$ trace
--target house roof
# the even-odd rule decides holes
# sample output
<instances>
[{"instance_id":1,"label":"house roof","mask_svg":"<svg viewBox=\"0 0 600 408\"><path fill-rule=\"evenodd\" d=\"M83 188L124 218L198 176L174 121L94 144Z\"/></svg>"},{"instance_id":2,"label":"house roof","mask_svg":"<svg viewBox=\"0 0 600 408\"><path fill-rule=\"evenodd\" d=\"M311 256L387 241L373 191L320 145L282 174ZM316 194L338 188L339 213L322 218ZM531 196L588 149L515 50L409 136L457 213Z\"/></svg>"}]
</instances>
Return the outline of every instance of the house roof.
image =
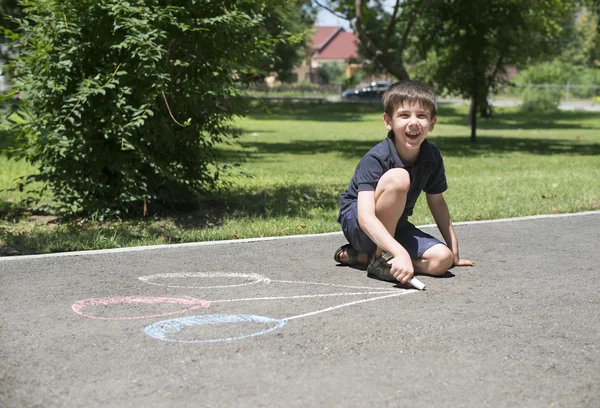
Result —
<instances>
[{"instance_id":1,"label":"house roof","mask_svg":"<svg viewBox=\"0 0 600 408\"><path fill-rule=\"evenodd\" d=\"M324 46L332 37L340 31L344 31L342 27L334 26L316 26L312 38L312 44L313 48L318 50Z\"/></svg>"},{"instance_id":2,"label":"house roof","mask_svg":"<svg viewBox=\"0 0 600 408\"><path fill-rule=\"evenodd\" d=\"M359 41L354 33L344 31L343 27L323 26L317 26L312 38L313 49L314 49L313 59L332 59L347 60L351 58L358 58L358 45Z\"/></svg>"}]
</instances>

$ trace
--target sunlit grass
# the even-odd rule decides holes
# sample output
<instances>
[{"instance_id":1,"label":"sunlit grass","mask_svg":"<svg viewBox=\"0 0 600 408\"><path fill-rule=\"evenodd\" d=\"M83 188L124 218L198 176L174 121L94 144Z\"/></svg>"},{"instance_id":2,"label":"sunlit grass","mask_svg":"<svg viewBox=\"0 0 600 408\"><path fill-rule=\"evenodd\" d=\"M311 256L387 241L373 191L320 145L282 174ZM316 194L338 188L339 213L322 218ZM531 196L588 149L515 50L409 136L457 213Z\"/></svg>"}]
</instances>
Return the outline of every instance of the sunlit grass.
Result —
<instances>
[{"instance_id":1,"label":"sunlit grass","mask_svg":"<svg viewBox=\"0 0 600 408\"><path fill-rule=\"evenodd\" d=\"M101 223L61 223L51 218L25 216L19 204L24 194L15 192L0 192L0 247L18 248L21 252L41 252L109 248L113 247L327 232L340 230L336 220L340 193L344 191L360 158L386 135L379 106L326 104L273 105L269 113L263 108L236 122L244 131L240 147L223 147L222 151L233 162L238 154L247 158L238 170L251 177L234 178L230 191L216 197L201 211L173 216L152 217L148 220ZM493 119L479 122L478 143L469 142L470 128L466 125L467 107L441 106L439 119L430 139L440 147L444 156L449 187L445 195L455 221L478 220L541 214L574 212L600 209L600 114L589 112L562 112L544 115L526 116L513 109L498 109ZM10 162L0 156L0 189L10 187L13 179L32 170L27 164ZM433 223L423 199L419 200L412 221L417 224Z\"/></svg>"}]
</instances>

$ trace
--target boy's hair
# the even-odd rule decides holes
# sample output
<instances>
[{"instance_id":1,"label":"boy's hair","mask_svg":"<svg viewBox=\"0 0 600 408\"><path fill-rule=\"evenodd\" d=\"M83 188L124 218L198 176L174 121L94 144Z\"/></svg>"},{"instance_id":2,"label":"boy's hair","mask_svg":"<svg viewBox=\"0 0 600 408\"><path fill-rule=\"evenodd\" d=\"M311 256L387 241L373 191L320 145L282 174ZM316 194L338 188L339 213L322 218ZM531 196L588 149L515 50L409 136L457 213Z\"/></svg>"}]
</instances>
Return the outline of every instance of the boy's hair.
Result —
<instances>
[{"instance_id":1,"label":"boy's hair","mask_svg":"<svg viewBox=\"0 0 600 408\"><path fill-rule=\"evenodd\" d=\"M437 111L435 99L435 92L428 86L416 80L402 80L394 83L387 89L383 95L384 112L391 118L397 109L405 102L414 103L418 103L425 107L430 109L431 113L431 118L437 116Z\"/></svg>"}]
</instances>

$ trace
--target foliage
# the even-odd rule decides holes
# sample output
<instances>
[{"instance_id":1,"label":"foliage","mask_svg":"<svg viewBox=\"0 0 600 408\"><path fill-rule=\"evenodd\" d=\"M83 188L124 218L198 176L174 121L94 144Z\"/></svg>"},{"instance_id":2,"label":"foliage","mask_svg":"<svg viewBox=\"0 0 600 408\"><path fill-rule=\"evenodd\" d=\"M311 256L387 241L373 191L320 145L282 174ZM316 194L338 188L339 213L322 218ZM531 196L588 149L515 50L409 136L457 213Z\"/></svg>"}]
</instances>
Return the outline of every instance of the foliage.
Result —
<instances>
[{"instance_id":1,"label":"foliage","mask_svg":"<svg viewBox=\"0 0 600 408\"><path fill-rule=\"evenodd\" d=\"M540 57L555 53L551 40L561 32L562 21L574 19L574 5L571 1L541 0L514 1L510 0L441 0L437 6L426 14L419 22L418 32L423 34L416 48L422 61L419 76L438 85L443 91L471 99L472 107L470 116L472 128L471 139L476 140L476 116L478 112L487 117L491 114L488 102L489 92L494 92L503 81L504 68L508 65L520 65ZM427 31L426 27L437 27Z\"/></svg>"},{"instance_id":2,"label":"foliage","mask_svg":"<svg viewBox=\"0 0 600 408\"><path fill-rule=\"evenodd\" d=\"M398 79L407 79L409 76L405 67L406 51L414 38L413 33L415 22L421 18L424 13L433 8L438 0L434 0L427 2L420 0L396 0L391 8L387 6L391 3L385 0L335 0L331 1L315 1L315 3L351 23L356 34L360 40L359 51L368 72L375 73L387 72Z\"/></svg>"},{"instance_id":3,"label":"foliage","mask_svg":"<svg viewBox=\"0 0 600 408\"><path fill-rule=\"evenodd\" d=\"M568 85L574 85L568 89L571 95L577 97L590 97L594 95L594 89L590 86L600 83L600 71L596 69L591 69L564 62L559 59L553 61L531 65L525 70L521 71L515 79L515 84L520 85L522 90L521 95L523 101L521 108L526 111L545 111L557 109ZM587 84L590 88L578 88Z\"/></svg>"},{"instance_id":4,"label":"foliage","mask_svg":"<svg viewBox=\"0 0 600 408\"><path fill-rule=\"evenodd\" d=\"M26 19L20 20L20 35L12 36L21 57L15 63L15 87L22 97L19 112L10 116L18 137L18 146L9 153L16 159L25 159L39 168L39 172L22 180L25 185L40 181L57 197L56 210L62 213L94 213L102 215L138 214L161 209L181 208L192 204L199 193L217 188L222 180L215 145L235 139L239 133L230 120L244 111L239 95L239 82L245 72L251 72L270 55L274 39L264 35L265 10L277 6L278 0L226 0L218 2L194 0L25 0Z\"/></svg>"},{"instance_id":5,"label":"foliage","mask_svg":"<svg viewBox=\"0 0 600 408\"><path fill-rule=\"evenodd\" d=\"M19 3L19 0L0 0L0 27L6 28L13 31L17 25L12 19L17 18L21 18L23 15L23 10ZM4 32L0 30L0 58L2 62L6 62L12 58L12 54L6 44L6 38Z\"/></svg>"},{"instance_id":6,"label":"foliage","mask_svg":"<svg viewBox=\"0 0 600 408\"><path fill-rule=\"evenodd\" d=\"M560 59L566 63L592 68L600 68L600 29L598 22L600 16L592 9L583 8L580 12L577 19L573 21L573 25L572 34L567 45L563 49Z\"/></svg>"},{"instance_id":7,"label":"foliage","mask_svg":"<svg viewBox=\"0 0 600 408\"><path fill-rule=\"evenodd\" d=\"M559 33L567 33L568 22L574 21L575 0L433 0L425 1L409 0L383 1L339 0L317 3L351 22L361 42L359 52L363 58L371 61L374 68L382 69L401 80L409 77L405 64L414 64L417 78L436 85L440 91L469 98L473 103L471 118L473 141L475 137L477 111L487 118L491 113L488 98L489 93L495 91L502 82L504 67L508 65L523 65L542 57L553 56L560 51L563 40Z\"/></svg>"},{"instance_id":8,"label":"foliage","mask_svg":"<svg viewBox=\"0 0 600 408\"><path fill-rule=\"evenodd\" d=\"M275 44L272 55L268 55L257 67L264 75L275 72L280 81L285 82L292 78L292 69L298 65L307 53L310 46L311 30L316 18L316 11L311 0L292 0L290 1L280 1L277 7L266 8L263 12L265 16L263 29L265 36L281 38Z\"/></svg>"},{"instance_id":9,"label":"foliage","mask_svg":"<svg viewBox=\"0 0 600 408\"><path fill-rule=\"evenodd\" d=\"M362 79L364 75L359 71L360 72L355 72L351 75L344 78L342 82L342 88L345 89L354 88L358 86L362 81Z\"/></svg>"},{"instance_id":10,"label":"foliage","mask_svg":"<svg viewBox=\"0 0 600 408\"><path fill-rule=\"evenodd\" d=\"M328 84L339 83L343 80L345 71L345 64L338 62L330 62L328 63L324 63L316 69L320 84Z\"/></svg>"},{"instance_id":11,"label":"foliage","mask_svg":"<svg viewBox=\"0 0 600 408\"><path fill-rule=\"evenodd\" d=\"M550 63L547 62L535 64L528 66L526 70L521 71L515 79L515 83L522 85L530 83L537 84L565 84L569 82L580 84L584 70L580 67L556 59Z\"/></svg>"}]
</instances>

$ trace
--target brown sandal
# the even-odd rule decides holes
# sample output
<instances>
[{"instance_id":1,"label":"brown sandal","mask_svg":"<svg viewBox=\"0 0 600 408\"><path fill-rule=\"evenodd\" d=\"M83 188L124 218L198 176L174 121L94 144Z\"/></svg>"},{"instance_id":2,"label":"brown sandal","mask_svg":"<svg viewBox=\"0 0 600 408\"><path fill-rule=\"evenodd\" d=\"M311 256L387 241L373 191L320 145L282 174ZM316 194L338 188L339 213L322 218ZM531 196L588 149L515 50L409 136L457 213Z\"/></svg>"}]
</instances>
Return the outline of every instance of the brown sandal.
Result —
<instances>
[{"instance_id":1,"label":"brown sandal","mask_svg":"<svg viewBox=\"0 0 600 408\"><path fill-rule=\"evenodd\" d=\"M346 244L337 249L334 255L334 260L343 266L347 266L364 265L358 261L358 256L360 252L358 251L349 244ZM345 252L348 258L346 262L341 261L341 256L342 252Z\"/></svg>"}]
</instances>

